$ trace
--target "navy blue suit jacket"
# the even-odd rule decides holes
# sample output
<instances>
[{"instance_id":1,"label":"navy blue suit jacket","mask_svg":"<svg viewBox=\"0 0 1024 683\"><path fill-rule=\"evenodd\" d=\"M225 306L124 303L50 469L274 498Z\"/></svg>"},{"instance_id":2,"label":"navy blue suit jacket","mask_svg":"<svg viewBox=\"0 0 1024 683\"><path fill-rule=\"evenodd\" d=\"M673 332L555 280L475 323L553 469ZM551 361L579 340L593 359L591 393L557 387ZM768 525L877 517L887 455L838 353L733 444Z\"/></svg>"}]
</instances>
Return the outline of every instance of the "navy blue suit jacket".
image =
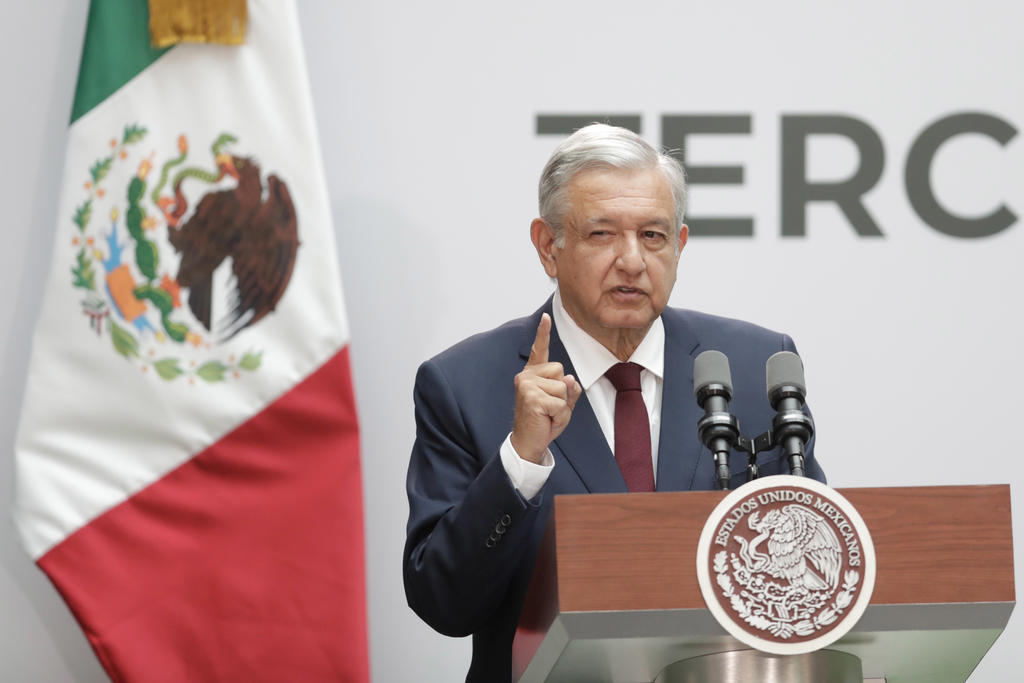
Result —
<instances>
[{"instance_id":1,"label":"navy blue suit jacket","mask_svg":"<svg viewBox=\"0 0 1024 683\"><path fill-rule=\"evenodd\" d=\"M410 509L404 558L404 577L407 600L418 615L439 632L452 636L473 635L473 657L466 681L500 683L511 679L511 644L554 494L566 493L626 492L625 483L585 395L581 395L566 430L549 445L556 464L540 494L526 501L512 485L500 461L499 448L512 428L514 404L513 379L526 363L542 312L551 313L551 300L533 314L468 339L420 365L414 391L417 434L408 470L407 487ZM693 396L693 360L702 350L721 350L730 360L735 395L731 405L744 434L752 436L768 430L774 414L766 398L764 361L778 350L796 351L790 337L748 323L680 309L666 309L662 316L666 332L665 368L657 478L657 491L717 490L712 457L697 439L696 423L703 414ZM777 448L759 456L762 475L789 472ZM562 362L566 373L576 373L554 328L551 335L549 360ZM732 460L733 488L745 480L746 457L735 453ZM824 475L813 455L813 438L807 448L806 473L824 482Z\"/></svg>"}]
</instances>

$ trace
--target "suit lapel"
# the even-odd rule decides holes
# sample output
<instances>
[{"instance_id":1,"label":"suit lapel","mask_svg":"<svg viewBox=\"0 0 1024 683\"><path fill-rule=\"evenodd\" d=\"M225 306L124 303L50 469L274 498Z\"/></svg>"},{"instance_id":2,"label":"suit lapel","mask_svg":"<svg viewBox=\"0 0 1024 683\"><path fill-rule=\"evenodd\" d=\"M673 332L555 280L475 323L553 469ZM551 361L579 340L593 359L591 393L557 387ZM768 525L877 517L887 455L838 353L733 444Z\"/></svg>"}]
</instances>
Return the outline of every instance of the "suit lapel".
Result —
<instances>
[{"instance_id":1,"label":"suit lapel","mask_svg":"<svg viewBox=\"0 0 1024 683\"><path fill-rule=\"evenodd\" d=\"M589 492L627 492L626 484L584 392L578 400L569 423L561 435L554 440L550 447L556 458L560 454L573 469ZM575 369L553 325L550 342L549 361L562 363L565 373L575 375ZM542 312L552 313L551 299L535 315L534 334ZM520 353L524 361L528 358L533 339L532 335Z\"/></svg>"},{"instance_id":2,"label":"suit lapel","mask_svg":"<svg viewBox=\"0 0 1024 683\"><path fill-rule=\"evenodd\" d=\"M659 445L657 491L691 490L699 459L703 451L695 427L703 414L693 396L693 359L700 349L699 341L681 312L668 309L663 316L666 334L665 349L665 373L661 413L661 425Z\"/></svg>"}]
</instances>

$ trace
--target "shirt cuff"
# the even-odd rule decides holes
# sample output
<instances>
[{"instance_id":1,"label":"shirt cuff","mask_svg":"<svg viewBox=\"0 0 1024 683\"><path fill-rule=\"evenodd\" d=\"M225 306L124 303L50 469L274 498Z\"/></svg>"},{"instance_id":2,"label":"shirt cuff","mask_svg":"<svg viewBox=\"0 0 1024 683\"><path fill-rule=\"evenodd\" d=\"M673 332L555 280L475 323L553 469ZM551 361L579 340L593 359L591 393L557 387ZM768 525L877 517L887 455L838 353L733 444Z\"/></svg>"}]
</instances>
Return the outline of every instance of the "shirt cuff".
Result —
<instances>
[{"instance_id":1,"label":"shirt cuff","mask_svg":"<svg viewBox=\"0 0 1024 683\"><path fill-rule=\"evenodd\" d=\"M511 443L511 432L504 441L500 449L500 457L504 468L513 485L525 499L529 500L536 496L547 480L554 466L554 461L550 449L545 450L539 465L521 458L516 452Z\"/></svg>"}]
</instances>

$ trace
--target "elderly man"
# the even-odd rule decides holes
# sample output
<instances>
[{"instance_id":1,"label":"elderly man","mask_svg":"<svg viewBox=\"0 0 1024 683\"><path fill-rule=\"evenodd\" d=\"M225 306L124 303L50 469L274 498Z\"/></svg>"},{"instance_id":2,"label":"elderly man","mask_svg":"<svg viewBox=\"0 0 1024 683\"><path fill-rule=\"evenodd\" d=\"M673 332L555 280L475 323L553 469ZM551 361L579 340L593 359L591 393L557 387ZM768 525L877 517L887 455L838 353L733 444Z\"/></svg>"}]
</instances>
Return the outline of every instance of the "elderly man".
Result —
<instances>
[{"instance_id":1,"label":"elderly man","mask_svg":"<svg viewBox=\"0 0 1024 683\"><path fill-rule=\"evenodd\" d=\"M723 351L731 360L735 395L731 407L748 433L765 431L773 415L764 394L764 363L775 351L796 349L789 337L747 323L666 307L689 230L683 222L686 190L682 167L628 130L595 124L577 131L555 150L540 180L540 216L531 223L531 238L545 272L558 282L554 295L532 315L463 341L420 366L414 391L417 432L407 480L410 511L404 560L405 587L409 604L432 628L451 636L473 635L473 658L466 680L493 683L511 679L511 644L553 497L557 494L717 488L712 455L698 442L695 425L702 414L692 395L694 357L708 348ZM789 472L777 450L761 455L762 474ZM807 447L806 473L824 481L810 443ZM743 482L746 458L735 458L732 485Z\"/></svg>"}]
</instances>

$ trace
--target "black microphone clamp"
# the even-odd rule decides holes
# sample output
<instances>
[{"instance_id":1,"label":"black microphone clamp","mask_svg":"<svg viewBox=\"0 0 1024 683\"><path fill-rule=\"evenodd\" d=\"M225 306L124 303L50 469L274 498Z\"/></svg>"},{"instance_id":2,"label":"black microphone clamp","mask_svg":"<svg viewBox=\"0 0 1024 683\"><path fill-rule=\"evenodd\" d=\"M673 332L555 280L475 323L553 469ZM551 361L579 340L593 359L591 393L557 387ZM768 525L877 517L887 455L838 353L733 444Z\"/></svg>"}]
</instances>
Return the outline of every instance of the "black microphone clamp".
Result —
<instances>
[{"instance_id":1,"label":"black microphone clamp","mask_svg":"<svg viewBox=\"0 0 1024 683\"><path fill-rule=\"evenodd\" d=\"M791 474L795 476L805 476L804 465L804 446L814 433L814 427L813 420L801 410L798 403L794 400L792 405L784 405L789 401L785 401L780 406L772 424L773 441L781 446L783 454L789 462Z\"/></svg>"},{"instance_id":2,"label":"black microphone clamp","mask_svg":"<svg viewBox=\"0 0 1024 683\"><path fill-rule=\"evenodd\" d=\"M728 404L731 399L731 391L725 384L712 383L700 386L696 392L698 404L704 407L706 413L697 423L698 438L710 449L714 457L717 481L722 490L728 489L730 476L729 457L731 450L740 438L739 420L728 411Z\"/></svg>"}]
</instances>

